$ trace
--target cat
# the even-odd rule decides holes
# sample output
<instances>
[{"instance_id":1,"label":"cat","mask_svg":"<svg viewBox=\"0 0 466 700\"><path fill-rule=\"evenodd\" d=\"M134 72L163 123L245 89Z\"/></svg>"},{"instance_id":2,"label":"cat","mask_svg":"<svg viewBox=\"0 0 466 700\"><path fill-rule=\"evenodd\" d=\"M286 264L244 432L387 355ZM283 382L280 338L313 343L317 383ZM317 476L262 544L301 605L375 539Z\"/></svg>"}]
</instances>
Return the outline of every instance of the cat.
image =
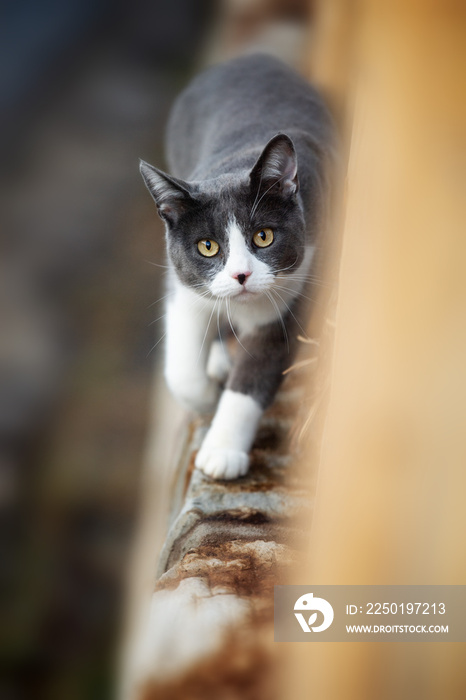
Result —
<instances>
[{"instance_id":1,"label":"cat","mask_svg":"<svg viewBox=\"0 0 466 700\"><path fill-rule=\"evenodd\" d=\"M199 412L216 412L195 460L196 467L214 479L235 479L248 473L250 452L263 411L272 402L286 368L292 364L297 338L306 324L306 296L303 291L309 278L328 200L328 165L334 142L332 119L318 94L303 78L277 59L265 54L247 55L210 68L196 77L175 102L167 128L167 157L170 175L141 160L140 171L165 223L170 289L166 311L165 377L173 394L185 405ZM233 332L237 349L231 361L221 329L226 325Z\"/></svg>"}]
</instances>

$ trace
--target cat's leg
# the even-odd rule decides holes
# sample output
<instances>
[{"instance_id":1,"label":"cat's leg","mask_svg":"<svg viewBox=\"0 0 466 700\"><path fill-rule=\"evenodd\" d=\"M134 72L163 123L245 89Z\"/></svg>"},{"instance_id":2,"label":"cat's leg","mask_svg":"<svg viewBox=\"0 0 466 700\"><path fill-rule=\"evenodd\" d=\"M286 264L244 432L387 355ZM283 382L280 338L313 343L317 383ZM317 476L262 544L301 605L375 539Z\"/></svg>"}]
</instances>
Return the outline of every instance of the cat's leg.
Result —
<instances>
[{"instance_id":1,"label":"cat's leg","mask_svg":"<svg viewBox=\"0 0 466 700\"><path fill-rule=\"evenodd\" d=\"M221 396L213 421L198 453L196 459L196 466L209 476L220 479L234 479L247 473L249 465L249 453L256 434L258 424L263 412L261 405L253 398L244 393L226 389Z\"/></svg>"},{"instance_id":2,"label":"cat's leg","mask_svg":"<svg viewBox=\"0 0 466 700\"><path fill-rule=\"evenodd\" d=\"M284 318L284 323L288 334L286 343L283 326L279 322L260 327L254 334L240 337L241 344L235 357L235 361L225 390L219 402L216 413L196 458L196 466L209 476L220 479L233 479L246 474L249 466L249 452L253 444L260 419L265 408L271 403L282 380L282 373L291 363L297 334L293 318Z\"/></svg>"},{"instance_id":3,"label":"cat's leg","mask_svg":"<svg viewBox=\"0 0 466 700\"><path fill-rule=\"evenodd\" d=\"M212 306L200 297L196 298L192 292L180 286L167 304L165 358L165 375L168 386L176 398L187 407L200 413L213 411L219 395L219 383L208 377L206 370L207 359L213 337L216 332L216 324L212 321L213 313Z\"/></svg>"},{"instance_id":4,"label":"cat's leg","mask_svg":"<svg viewBox=\"0 0 466 700\"><path fill-rule=\"evenodd\" d=\"M231 358L225 343L220 339L218 338L213 340L211 346L207 364L207 374L210 378L215 380L222 384L226 382L232 365Z\"/></svg>"}]
</instances>

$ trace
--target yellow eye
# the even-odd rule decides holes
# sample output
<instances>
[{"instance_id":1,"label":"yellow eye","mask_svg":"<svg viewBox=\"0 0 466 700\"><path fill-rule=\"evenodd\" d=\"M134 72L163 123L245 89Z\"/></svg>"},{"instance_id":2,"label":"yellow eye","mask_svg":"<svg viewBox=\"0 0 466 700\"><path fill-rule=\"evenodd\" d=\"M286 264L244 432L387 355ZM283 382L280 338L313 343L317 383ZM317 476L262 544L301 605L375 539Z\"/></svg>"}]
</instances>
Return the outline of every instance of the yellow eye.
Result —
<instances>
[{"instance_id":1,"label":"yellow eye","mask_svg":"<svg viewBox=\"0 0 466 700\"><path fill-rule=\"evenodd\" d=\"M211 239L203 239L198 242L197 246L199 251L203 256L208 257L212 257L216 255L219 250L219 246L217 242Z\"/></svg>"},{"instance_id":2,"label":"yellow eye","mask_svg":"<svg viewBox=\"0 0 466 700\"><path fill-rule=\"evenodd\" d=\"M268 228L263 228L255 233L253 237L253 241L256 246L262 248L267 247L271 245L274 239L274 235L272 229Z\"/></svg>"}]
</instances>

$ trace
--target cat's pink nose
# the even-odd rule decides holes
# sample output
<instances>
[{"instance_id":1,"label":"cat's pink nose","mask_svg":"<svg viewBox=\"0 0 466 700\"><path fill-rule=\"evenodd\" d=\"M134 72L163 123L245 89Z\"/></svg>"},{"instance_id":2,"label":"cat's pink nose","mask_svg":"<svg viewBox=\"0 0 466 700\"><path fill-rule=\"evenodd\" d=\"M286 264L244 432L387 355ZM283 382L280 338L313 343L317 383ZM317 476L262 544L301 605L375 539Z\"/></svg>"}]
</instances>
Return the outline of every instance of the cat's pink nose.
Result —
<instances>
[{"instance_id":1,"label":"cat's pink nose","mask_svg":"<svg viewBox=\"0 0 466 700\"><path fill-rule=\"evenodd\" d=\"M250 271L240 273L236 273L231 276L236 279L237 279L240 285L243 285L247 277L251 275Z\"/></svg>"}]
</instances>

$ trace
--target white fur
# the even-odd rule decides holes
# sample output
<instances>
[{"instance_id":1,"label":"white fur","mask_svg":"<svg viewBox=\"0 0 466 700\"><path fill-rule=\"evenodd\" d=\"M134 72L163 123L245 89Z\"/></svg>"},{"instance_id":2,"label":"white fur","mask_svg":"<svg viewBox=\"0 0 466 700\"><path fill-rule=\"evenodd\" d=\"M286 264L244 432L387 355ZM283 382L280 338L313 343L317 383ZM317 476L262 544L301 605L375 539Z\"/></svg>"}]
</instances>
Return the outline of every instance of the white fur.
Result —
<instances>
[{"instance_id":1,"label":"white fur","mask_svg":"<svg viewBox=\"0 0 466 700\"><path fill-rule=\"evenodd\" d=\"M209 287L214 296L229 299L230 318L239 331L246 334L251 333L258 327L278 320L278 313L283 314L291 302L304 285L303 276L308 273L315 250L313 246L306 247L303 260L298 268L288 275L285 270L278 273L280 277L277 279L267 264L260 260L248 250L243 234L235 218L231 217L227 231L229 239L229 255L225 266L215 277ZM247 272L251 273L242 286L233 275ZM225 316L225 307L222 306L220 313ZM267 296L266 292L272 297L273 301Z\"/></svg>"},{"instance_id":2,"label":"white fur","mask_svg":"<svg viewBox=\"0 0 466 700\"><path fill-rule=\"evenodd\" d=\"M231 369L231 359L225 344L216 339L212 343L207 364L207 376L221 383L225 382Z\"/></svg>"},{"instance_id":3,"label":"white fur","mask_svg":"<svg viewBox=\"0 0 466 700\"><path fill-rule=\"evenodd\" d=\"M219 479L234 479L245 474L249 466L249 458L248 454L252 446L263 410L259 404L249 396L229 390L225 390L222 395L214 418L196 458L196 466L209 476Z\"/></svg>"},{"instance_id":4,"label":"white fur","mask_svg":"<svg viewBox=\"0 0 466 700\"><path fill-rule=\"evenodd\" d=\"M199 412L209 412L213 410L219 393L218 383L207 377L206 366L208 353L216 327L214 323L209 323L212 309L211 304L206 302L191 290L175 281L175 291L167 306L167 316L165 355L165 374L168 386L177 399L189 408Z\"/></svg>"},{"instance_id":5,"label":"white fur","mask_svg":"<svg viewBox=\"0 0 466 700\"><path fill-rule=\"evenodd\" d=\"M210 290L215 296L222 297L252 299L254 294L262 293L269 283L270 273L269 266L260 260L249 251L246 245L244 237L235 219L231 218L227 228L227 232L229 243L229 253L225 266L215 277L210 285ZM243 273L251 273L242 286L233 275Z\"/></svg>"},{"instance_id":6,"label":"white fur","mask_svg":"<svg viewBox=\"0 0 466 700\"><path fill-rule=\"evenodd\" d=\"M313 246L306 249L303 261L297 270L289 274L282 271L278 280L268 266L249 251L237 222L233 218L228 225L229 255L223 270L216 275L210 285L211 297L201 297L174 278L174 293L167 306L167 329L165 375L172 393L189 408L199 412L212 412L220 392L219 383L225 380L230 369L229 360L220 344L213 340L217 330L217 317L230 321L238 332L244 334L252 333L259 327L277 320L304 285L303 279L310 267L314 251ZM223 393L214 418L196 459L196 466L213 478L233 479L246 474L249 466L249 454L263 410L256 401L247 395L228 390ZM244 284L240 285L233 275L250 272Z\"/></svg>"}]
</instances>

